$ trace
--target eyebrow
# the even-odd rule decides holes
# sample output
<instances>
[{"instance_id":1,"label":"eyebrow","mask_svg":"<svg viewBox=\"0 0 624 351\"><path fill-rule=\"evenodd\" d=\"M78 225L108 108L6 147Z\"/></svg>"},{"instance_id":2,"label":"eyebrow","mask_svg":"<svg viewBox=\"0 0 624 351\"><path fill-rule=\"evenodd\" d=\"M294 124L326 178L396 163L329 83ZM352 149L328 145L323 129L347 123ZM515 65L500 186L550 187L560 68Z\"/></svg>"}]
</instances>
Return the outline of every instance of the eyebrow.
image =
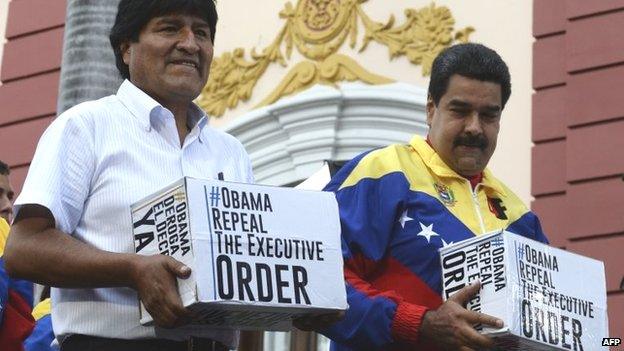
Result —
<instances>
[{"instance_id":1,"label":"eyebrow","mask_svg":"<svg viewBox=\"0 0 624 351\"><path fill-rule=\"evenodd\" d=\"M447 104L450 106L454 107L473 108L472 104L469 103L461 100L453 99ZM500 106L496 105L486 105L480 110L484 110L490 112L499 112L502 110Z\"/></svg>"},{"instance_id":2,"label":"eyebrow","mask_svg":"<svg viewBox=\"0 0 624 351\"><path fill-rule=\"evenodd\" d=\"M472 107L472 105L464 101L453 99L447 104L451 106L462 107Z\"/></svg>"},{"instance_id":3,"label":"eyebrow","mask_svg":"<svg viewBox=\"0 0 624 351\"><path fill-rule=\"evenodd\" d=\"M183 21L175 16L165 16L161 17L157 20L156 25L169 24L174 24L178 25L179 24ZM210 27L210 25L205 21L201 19L197 21L193 21L192 26L197 27Z\"/></svg>"},{"instance_id":4,"label":"eyebrow","mask_svg":"<svg viewBox=\"0 0 624 351\"><path fill-rule=\"evenodd\" d=\"M501 107L497 105L486 105L488 106L484 106L483 110L485 111L492 112L501 112Z\"/></svg>"}]
</instances>

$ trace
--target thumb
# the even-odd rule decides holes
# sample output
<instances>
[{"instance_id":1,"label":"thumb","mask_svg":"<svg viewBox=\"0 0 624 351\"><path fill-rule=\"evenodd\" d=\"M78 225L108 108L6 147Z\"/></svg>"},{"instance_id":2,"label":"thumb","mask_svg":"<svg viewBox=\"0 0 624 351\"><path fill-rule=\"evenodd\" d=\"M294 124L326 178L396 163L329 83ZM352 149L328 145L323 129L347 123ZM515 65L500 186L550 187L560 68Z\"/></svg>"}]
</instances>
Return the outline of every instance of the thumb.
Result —
<instances>
[{"instance_id":1,"label":"thumb","mask_svg":"<svg viewBox=\"0 0 624 351\"><path fill-rule=\"evenodd\" d=\"M448 299L451 300L463 306L479 292L481 285L478 281L474 283L465 287L460 290L455 294Z\"/></svg>"},{"instance_id":2,"label":"thumb","mask_svg":"<svg viewBox=\"0 0 624 351\"><path fill-rule=\"evenodd\" d=\"M179 278L188 278L191 273L191 268L181 262L178 261L172 258L168 261L168 269L173 273Z\"/></svg>"}]
</instances>

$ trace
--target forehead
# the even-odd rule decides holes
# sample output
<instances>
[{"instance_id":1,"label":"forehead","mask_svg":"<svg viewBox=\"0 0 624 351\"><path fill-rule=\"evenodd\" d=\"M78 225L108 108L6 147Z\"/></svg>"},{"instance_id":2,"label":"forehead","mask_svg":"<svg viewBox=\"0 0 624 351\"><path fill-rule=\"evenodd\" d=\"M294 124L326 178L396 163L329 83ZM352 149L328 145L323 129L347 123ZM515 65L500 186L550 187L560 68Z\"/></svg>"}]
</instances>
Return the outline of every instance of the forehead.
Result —
<instances>
[{"instance_id":1,"label":"forehead","mask_svg":"<svg viewBox=\"0 0 624 351\"><path fill-rule=\"evenodd\" d=\"M449 80L448 86L446 91L442 98L449 102L454 101L458 101L475 104L484 104L501 106L502 102L502 93L500 84L493 82L479 80L470 78L455 74Z\"/></svg>"},{"instance_id":2,"label":"forehead","mask_svg":"<svg viewBox=\"0 0 624 351\"><path fill-rule=\"evenodd\" d=\"M160 23L179 22L188 23L197 26L210 26L207 20L200 16L195 14L183 12L175 12L154 16L148 21L147 26L156 24Z\"/></svg>"}]
</instances>

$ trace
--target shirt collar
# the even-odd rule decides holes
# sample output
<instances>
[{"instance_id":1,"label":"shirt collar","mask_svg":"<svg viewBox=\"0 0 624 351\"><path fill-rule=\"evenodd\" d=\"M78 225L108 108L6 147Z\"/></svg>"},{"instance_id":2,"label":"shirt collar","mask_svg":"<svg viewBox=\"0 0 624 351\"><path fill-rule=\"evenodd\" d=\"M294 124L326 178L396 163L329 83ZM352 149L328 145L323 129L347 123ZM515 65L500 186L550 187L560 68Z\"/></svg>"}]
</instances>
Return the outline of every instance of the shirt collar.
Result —
<instances>
[{"instance_id":1,"label":"shirt collar","mask_svg":"<svg viewBox=\"0 0 624 351\"><path fill-rule=\"evenodd\" d=\"M410 142L410 144L419 155L427 167L435 174L440 177L448 177L466 180L466 178L460 175L450 168L440 157L435 151L426 141L426 140L419 136L414 136ZM487 167L483 172L483 177L480 185L490 189L504 196L506 195L504 188L500 182L495 178L490 170Z\"/></svg>"},{"instance_id":2,"label":"shirt collar","mask_svg":"<svg viewBox=\"0 0 624 351\"><path fill-rule=\"evenodd\" d=\"M189 129L192 131L197 124L199 131L199 138L200 142L203 142L202 137L202 131L207 124L208 118L205 112L198 106L194 103L191 104L189 111L188 121L187 121Z\"/></svg>"},{"instance_id":3,"label":"shirt collar","mask_svg":"<svg viewBox=\"0 0 624 351\"><path fill-rule=\"evenodd\" d=\"M170 111L161 105L155 100L128 80L126 79L118 89L117 96L125 107L138 119L145 130L149 131L154 127L153 123L156 116L160 116L164 113L167 113L173 117ZM205 112L198 106L192 102L189 111L188 126L191 131L197 125L199 128L199 138L202 142L201 132L207 123L207 118Z\"/></svg>"}]
</instances>

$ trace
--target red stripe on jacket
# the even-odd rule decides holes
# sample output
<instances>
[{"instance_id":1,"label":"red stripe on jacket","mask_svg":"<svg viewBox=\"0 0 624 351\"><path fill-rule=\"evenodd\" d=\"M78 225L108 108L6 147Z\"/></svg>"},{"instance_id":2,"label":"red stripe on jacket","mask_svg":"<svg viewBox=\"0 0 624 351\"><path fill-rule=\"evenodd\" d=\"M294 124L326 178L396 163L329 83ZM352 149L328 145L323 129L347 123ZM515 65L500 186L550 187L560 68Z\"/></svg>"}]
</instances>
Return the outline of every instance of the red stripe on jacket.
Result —
<instances>
[{"instance_id":1,"label":"red stripe on jacket","mask_svg":"<svg viewBox=\"0 0 624 351\"><path fill-rule=\"evenodd\" d=\"M400 262L392 257L387 257L381 262L376 262L359 254L345 262L344 272L346 281L356 289L370 297L385 297L398 304L392 324L392 335L397 340L401 340L413 345L418 344L419 330L425 313L430 309L437 309L443 302L440 296L423 281Z\"/></svg>"},{"instance_id":2,"label":"red stripe on jacket","mask_svg":"<svg viewBox=\"0 0 624 351\"><path fill-rule=\"evenodd\" d=\"M3 351L23 351L23 342L31 333L35 325L35 321L31 313L31 308L28 302L19 294L9 288L8 297L8 303L6 304L2 322L0 326L0 343Z\"/></svg>"}]
</instances>

